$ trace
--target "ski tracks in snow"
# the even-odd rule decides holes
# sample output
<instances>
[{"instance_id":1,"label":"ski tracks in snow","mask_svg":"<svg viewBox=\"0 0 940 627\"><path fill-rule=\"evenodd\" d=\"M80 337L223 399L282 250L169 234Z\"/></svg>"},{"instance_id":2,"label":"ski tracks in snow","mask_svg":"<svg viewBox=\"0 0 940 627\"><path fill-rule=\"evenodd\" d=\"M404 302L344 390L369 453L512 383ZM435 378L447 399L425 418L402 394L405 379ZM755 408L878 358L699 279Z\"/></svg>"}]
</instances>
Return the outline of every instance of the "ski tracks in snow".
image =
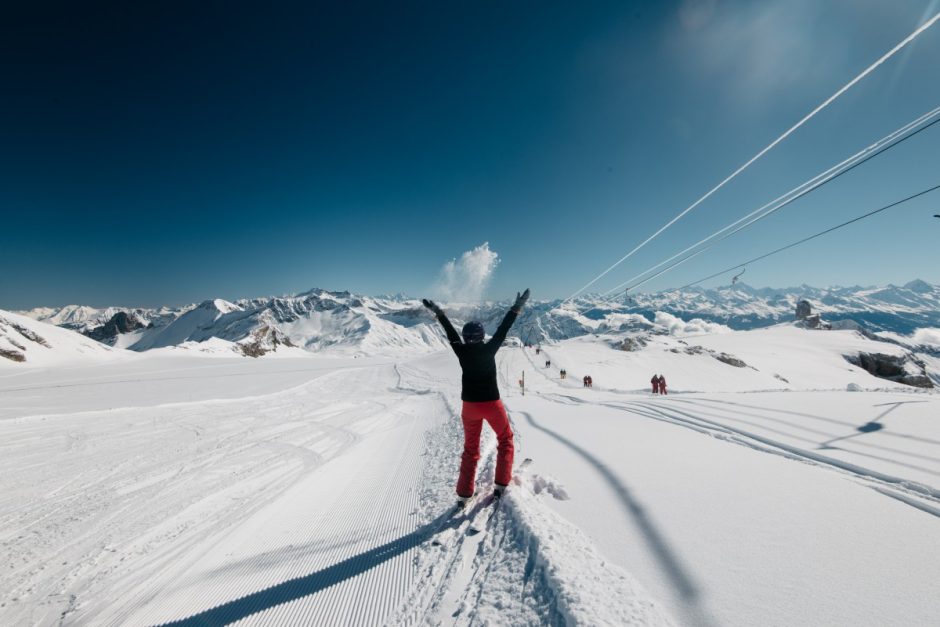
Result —
<instances>
[{"instance_id":1,"label":"ski tracks in snow","mask_svg":"<svg viewBox=\"0 0 940 627\"><path fill-rule=\"evenodd\" d=\"M827 455L773 439L750 430L730 425L728 421L753 424L745 420L718 413L711 419L707 417L714 412L714 405L702 406L700 402L689 399L657 399L653 401L591 401L577 396L555 393L541 393L540 398L569 405L584 404L607 407L680 426L732 443L843 473L878 492L940 518L940 490L930 485L871 469ZM760 425L760 430L773 431L765 425ZM688 410L683 409L680 404L690 406Z\"/></svg>"},{"instance_id":2,"label":"ski tracks in snow","mask_svg":"<svg viewBox=\"0 0 940 627\"><path fill-rule=\"evenodd\" d=\"M780 455L803 462L843 472L881 493L939 517L940 511L936 508L940 503L940 490L929 485L880 472L829 456L791 445L739 428L720 423L704 417L701 411L693 413L669 406L657 406L653 403L634 402L622 404L630 406L631 411L645 412L647 416L654 417L659 416L673 423L700 429L704 432L722 439L762 451ZM933 506L916 500L922 499L932 502Z\"/></svg>"},{"instance_id":3,"label":"ski tracks in snow","mask_svg":"<svg viewBox=\"0 0 940 627\"><path fill-rule=\"evenodd\" d=\"M390 386L395 378L390 366L329 373L293 389L259 397L32 417L3 421L0 453L0 544L6 557L1 577L0 621L4 624L151 624L182 619L274 587L283 582L345 564L340 581L301 604L306 615L319 622L381 623L406 593L412 569L404 554L368 557L368 549L393 542L411 527L418 500L414 487L422 459L424 430L441 407ZM253 597L257 605L240 611L277 613L275 592ZM293 607L279 617L291 623ZM330 470L345 463L344 473Z\"/></svg>"}]
</instances>

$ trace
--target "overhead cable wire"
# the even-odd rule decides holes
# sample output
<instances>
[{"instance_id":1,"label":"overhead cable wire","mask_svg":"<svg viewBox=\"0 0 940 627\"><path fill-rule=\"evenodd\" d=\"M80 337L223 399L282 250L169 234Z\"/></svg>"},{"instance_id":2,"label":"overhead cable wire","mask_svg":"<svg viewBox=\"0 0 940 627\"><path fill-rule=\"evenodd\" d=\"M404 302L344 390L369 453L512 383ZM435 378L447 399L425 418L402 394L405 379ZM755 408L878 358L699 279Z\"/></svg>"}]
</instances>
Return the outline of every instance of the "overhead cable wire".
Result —
<instances>
[{"instance_id":1,"label":"overhead cable wire","mask_svg":"<svg viewBox=\"0 0 940 627\"><path fill-rule=\"evenodd\" d=\"M871 158L901 142L897 142L887 147L846 169L835 176L817 186L789 199L771 211L755 218L719 238L714 242L705 247L674 263L653 275L629 287L627 291L641 286L682 264L703 253L712 248L722 241L762 219L768 216L775 211L784 207L790 204L804 195L809 192L847 172ZM939 119L926 126L918 130L918 132L927 128L940 121Z\"/></svg>"},{"instance_id":2,"label":"overhead cable wire","mask_svg":"<svg viewBox=\"0 0 940 627\"><path fill-rule=\"evenodd\" d=\"M736 265L730 267L688 284L678 289L680 291L739 268L755 263L761 260L812 240L859 221L900 205L914 199L940 189L940 184L934 186L887 205L871 211L862 215L797 241Z\"/></svg>"},{"instance_id":3,"label":"overhead cable wire","mask_svg":"<svg viewBox=\"0 0 940 627\"><path fill-rule=\"evenodd\" d=\"M917 134L940 122L940 105L934 109L924 114L838 164L819 174L756 210L719 230L704 239L654 266L603 294L604 297L608 296L641 277L716 237L744 221L750 219L750 221L722 236L711 244L673 263L659 272L627 288L624 293L641 286L714 247L722 241L782 208L869 160L898 145ZM584 315L598 308L597 306L580 313ZM776 203L780 203L764 213L759 213Z\"/></svg>"},{"instance_id":4,"label":"overhead cable wire","mask_svg":"<svg viewBox=\"0 0 940 627\"><path fill-rule=\"evenodd\" d=\"M865 77L906 46L918 36L940 19L940 12L938 12L890 50L797 122L791 127L701 197L686 208L646 239L593 279L565 299L563 303L569 301L595 283L638 251L707 199L781 142Z\"/></svg>"},{"instance_id":5,"label":"overhead cable wire","mask_svg":"<svg viewBox=\"0 0 940 627\"><path fill-rule=\"evenodd\" d=\"M713 247L725 239L782 209L798 199L845 174L873 158L913 137L923 131L940 122L940 105L938 107L916 119L834 166L808 180L732 223L722 228L692 245L605 292L602 296L607 296L622 289L629 284L627 291L634 289L665 273L695 256ZM636 280L708 242L718 237L715 242L657 273L638 283L632 284ZM734 230L722 236L729 229ZM744 222L740 227L734 228Z\"/></svg>"}]
</instances>

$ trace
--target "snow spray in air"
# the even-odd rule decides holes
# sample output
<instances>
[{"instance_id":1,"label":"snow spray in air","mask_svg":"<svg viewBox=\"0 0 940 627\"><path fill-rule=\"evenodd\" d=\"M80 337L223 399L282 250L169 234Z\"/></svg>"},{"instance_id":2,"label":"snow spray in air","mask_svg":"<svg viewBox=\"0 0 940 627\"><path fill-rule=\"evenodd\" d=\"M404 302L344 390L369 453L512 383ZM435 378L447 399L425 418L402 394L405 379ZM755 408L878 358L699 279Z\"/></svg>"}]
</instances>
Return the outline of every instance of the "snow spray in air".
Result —
<instances>
[{"instance_id":1,"label":"snow spray in air","mask_svg":"<svg viewBox=\"0 0 940 627\"><path fill-rule=\"evenodd\" d=\"M498 254L490 249L487 241L483 244L463 253L459 259L453 259L444 264L434 290L444 302L477 303L481 301L494 271L499 262Z\"/></svg>"}]
</instances>

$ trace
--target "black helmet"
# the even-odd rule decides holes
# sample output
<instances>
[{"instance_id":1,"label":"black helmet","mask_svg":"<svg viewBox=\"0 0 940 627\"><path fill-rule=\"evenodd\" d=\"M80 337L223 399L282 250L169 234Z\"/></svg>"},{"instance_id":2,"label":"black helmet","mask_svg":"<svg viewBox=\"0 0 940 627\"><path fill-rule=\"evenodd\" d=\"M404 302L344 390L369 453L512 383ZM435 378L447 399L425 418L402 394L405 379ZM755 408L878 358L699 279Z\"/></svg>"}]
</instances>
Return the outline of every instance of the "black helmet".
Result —
<instances>
[{"instance_id":1,"label":"black helmet","mask_svg":"<svg viewBox=\"0 0 940 627\"><path fill-rule=\"evenodd\" d=\"M462 335L465 342L469 344L482 342L485 336L485 332L482 323L476 321L472 321L465 324L462 330Z\"/></svg>"}]
</instances>

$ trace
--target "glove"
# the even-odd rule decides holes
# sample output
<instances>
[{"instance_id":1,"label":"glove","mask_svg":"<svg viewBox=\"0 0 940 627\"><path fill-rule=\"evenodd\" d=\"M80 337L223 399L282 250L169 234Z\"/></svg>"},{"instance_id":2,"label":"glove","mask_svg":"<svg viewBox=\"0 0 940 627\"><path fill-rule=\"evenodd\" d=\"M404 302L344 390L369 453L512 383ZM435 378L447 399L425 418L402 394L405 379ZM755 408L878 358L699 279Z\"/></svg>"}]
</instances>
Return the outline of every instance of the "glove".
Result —
<instances>
[{"instance_id":1,"label":"glove","mask_svg":"<svg viewBox=\"0 0 940 627\"><path fill-rule=\"evenodd\" d=\"M517 293L517 297L515 303L512 308L517 314L520 313L525 304L529 298L530 292L528 288L521 294Z\"/></svg>"},{"instance_id":2,"label":"glove","mask_svg":"<svg viewBox=\"0 0 940 627\"><path fill-rule=\"evenodd\" d=\"M443 315L443 312L437 304L430 300L426 299L422 299L422 304L437 316Z\"/></svg>"}]
</instances>

